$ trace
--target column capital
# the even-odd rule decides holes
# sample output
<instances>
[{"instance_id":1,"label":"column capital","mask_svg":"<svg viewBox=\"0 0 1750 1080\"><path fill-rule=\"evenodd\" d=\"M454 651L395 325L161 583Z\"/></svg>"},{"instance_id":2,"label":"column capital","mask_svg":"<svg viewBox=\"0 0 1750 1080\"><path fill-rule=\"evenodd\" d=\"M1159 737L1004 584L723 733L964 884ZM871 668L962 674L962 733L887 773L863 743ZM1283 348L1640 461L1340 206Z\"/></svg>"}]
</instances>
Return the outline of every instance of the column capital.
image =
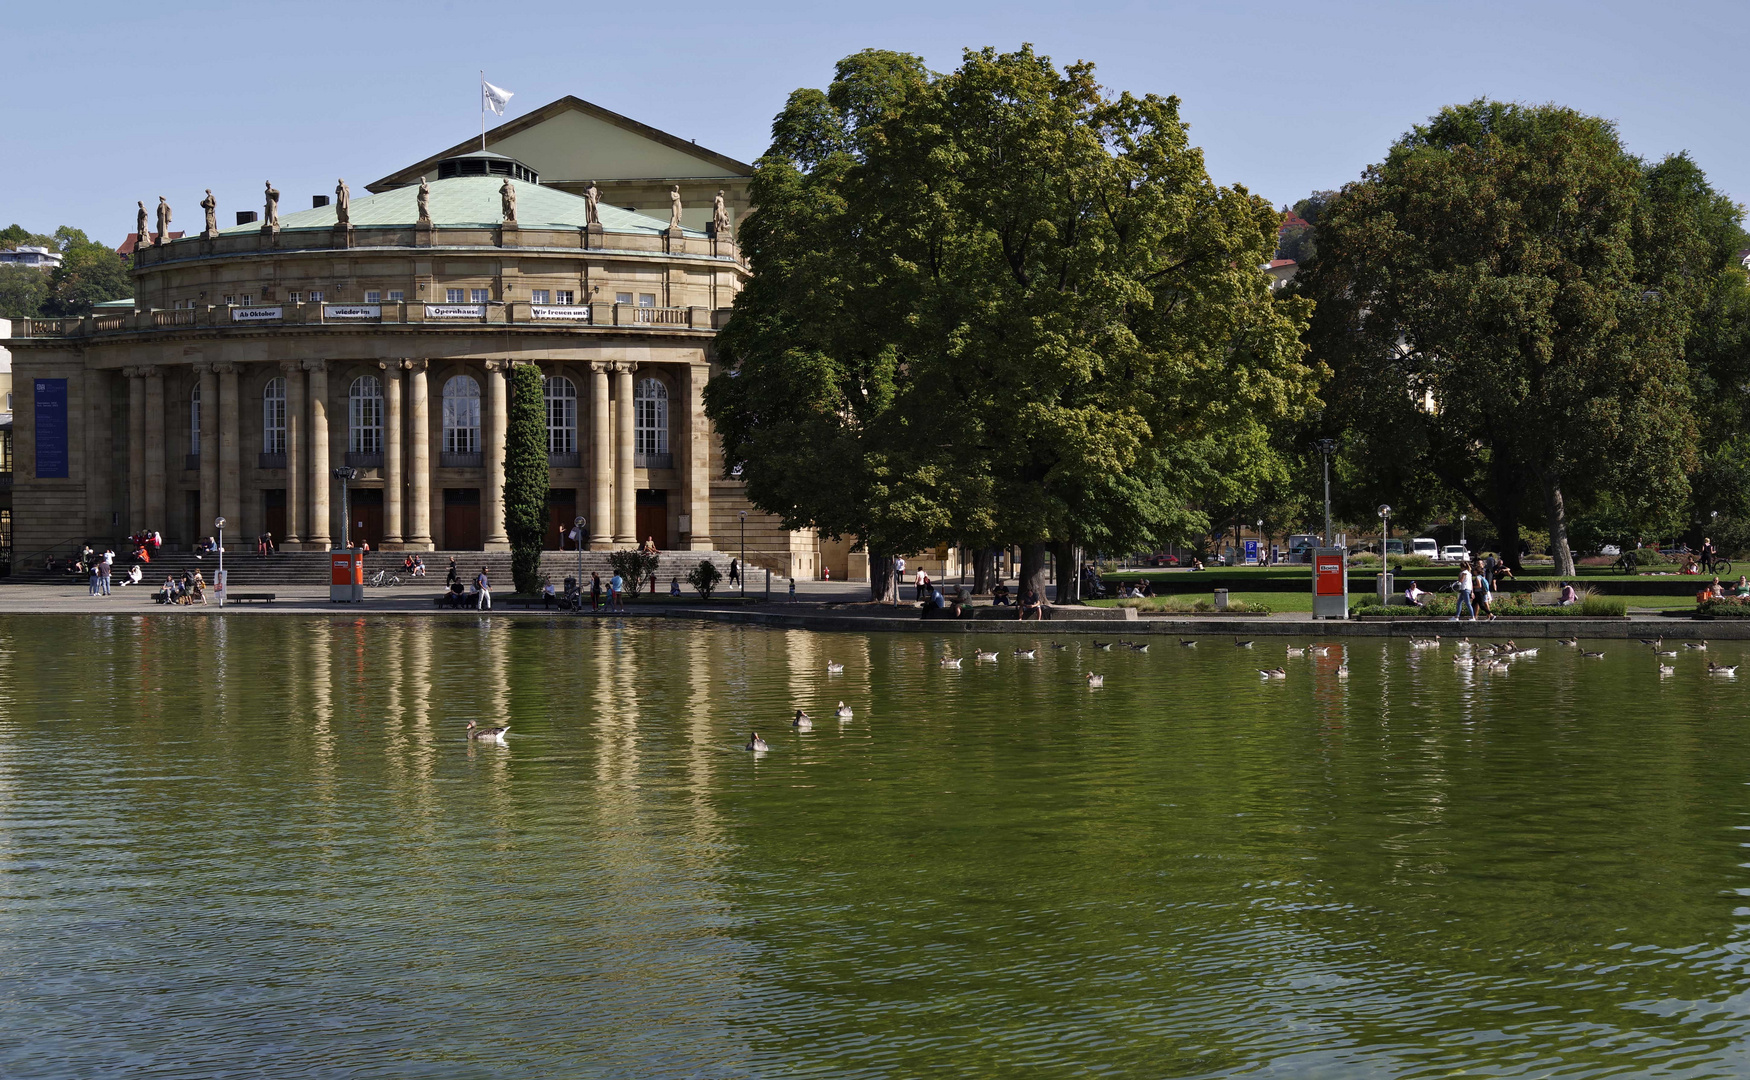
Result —
<instances>
[{"instance_id":1,"label":"column capital","mask_svg":"<svg viewBox=\"0 0 1750 1080\"><path fill-rule=\"evenodd\" d=\"M401 366L411 372L421 372L426 370L429 365L429 360L422 358L413 358L400 361Z\"/></svg>"},{"instance_id":2,"label":"column capital","mask_svg":"<svg viewBox=\"0 0 1750 1080\"><path fill-rule=\"evenodd\" d=\"M289 374L295 373L302 369L302 362L298 361L282 361L277 364L280 370Z\"/></svg>"},{"instance_id":3,"label":"column capital","mask_svg":"<svg viewBox=\"0 0 1750 1080\"><path fill-rule=\"evenodd\" d=\"M135 373L140 377L151 379L152 378L161 377L162 373L160 369L157 365L139 365L134 368Z\"/></svg>"},{"instance_id":4,"label":"column capital","mask_svg":"<svg viewBox=\"0 0 1750 1080\"><path fill-rule=\"evenodd\" d=\"M593 373L606 373L614 370L614 363L605 361L589 361L587 367Z\"/></svg>"},{"instance_id":5,"label":"column capital","mask_svg":"<svg viewBox=\"0 0 1750 1080\"><path fill-rule=\"evenodd\" d=\"M511 365L511 361L504 359L489 359L484 362L484 367L488 372L501 373L508 369Z\"/></svg>"},{"instance_id":6,"label":"column capital","mask_svg":"<svg viewBox=\"0 0 1750 1080\"><path fill-rule=\"evenodd\" d=\"M617 373L632 374L638 365L635 362L623 360L612 362L609 369Z\"/></svg>"},{"instance_id":7,"label":"column capital","mask_svg":"<svg viewBox=\"0 0 1750 1080\"><path fill-rule=\"evenodd\" d=\"M204 375L216 369L212 361L196 361L191 365L194 372L199 375Z\"/></svg>"},{"instance_id":8,"label":"column capital","mask_svg":"<svg viewBox=\"0 0 1750 1080\"><path fill-rule=\"evenodd\" d=\"M211 365L213 371L223 375L227 375L236 374L239 370L239 365L231 362L216 362Z\"/></svg>"},{"instance_id":9,"label":"column capital","mask_svg":"<svg viewBox=\"0 0 1750 1080\"><path fill-rule=\"evenodd\" d=\"M328 361L324 359L318 359L316 360L305 360L300 363L303 369L310 372L325 372L327 367Z\"/></svg>"},{"instance_id":10,"label":"column capital","mask_svg":"<svg viewBox=\"0 0 1750 1080\"><path fill-rule=\"evenodd\" d=\"M379 369L388 372L399 372L402 366L402 361L396 360L384 360L376 362Z\"/></svg>"}]
</instances>

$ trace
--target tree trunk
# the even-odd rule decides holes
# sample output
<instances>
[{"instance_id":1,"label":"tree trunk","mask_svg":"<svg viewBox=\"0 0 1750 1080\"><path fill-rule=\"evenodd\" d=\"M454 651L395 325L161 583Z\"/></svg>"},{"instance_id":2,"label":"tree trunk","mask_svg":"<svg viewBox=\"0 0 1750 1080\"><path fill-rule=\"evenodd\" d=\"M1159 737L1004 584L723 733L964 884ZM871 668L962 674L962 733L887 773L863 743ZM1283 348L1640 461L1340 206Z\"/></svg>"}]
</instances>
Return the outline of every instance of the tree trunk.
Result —
<instances>
[{"instance_id":1,"label":"tree trunk","mask_svg":"<svg viewBox=\"0 0 1750 1080\"><path fill-rule=\"evenodd\" d=\"M977 595L990 595L997 583L996 572L996 561L994 549L980 548L973 552L973 573L972 594Z\"/></svg>"},{"instance_id":2,"label":"tree trunk","mask_svg":"<svg viewBox=\"0 0 1750 1080\"><path fill-rule=\"evenodd\" d=\"M1555 573L1561 577L1569 577L1575 574L1574 562L1567 534L1564 499L1561 492L1559 478L1546 474L1542 479L1546 513L1549 529L1551 554L1555 563Z\"/></svg>"},{"instance_id":3,"label":"tree trunk","mask_svg":"<svg viewBox=\"0 0 1750 1080\"><path fill-rule=\"evenodd\" d=\"M1047 546L1043 543L1034 542L1021 545L1021 561L1018 586L1018 594L1024 597L1030 590L1044 603L1047 598L1047 585L1046 560Z\"/></svg>"},{"instance_id":4,"label":"tree trunk","mask_svg":"<svg viewBox=\"0 0 1750 1080\"><path fill-rule=\"evenodd\" d=\"M1055 546L1057 564L1055 604L1079 604L1084 598L1082 593L1081 568L1083 552L1079 544L1061 543Z\"/></svg>"},{"instance_id":5,"label":"tree trunk","mask_svg":"<svg viewBox=\"0 0 1750 1080\"><path fill-rule=\"evenodd\" d=\"M1491 466L1491 485L1494 494L1493 511L1489 518L1497 533L1497 553L1515 574L1523 572L1520 529L1522 473L1500 459Z\"/></svg>"},{"instance_id":6,"label":"tree trunk","mask_svg":"<svg viewBox=\"0 0 1750 1080\"><path fill-rule=\"evenodd\" d=\"M891 552L879 551L871 548L868 559L872 601L886 603L896 603L898 598L898 584L894 569L894 558Z\"/></svg>"}]
</instances>

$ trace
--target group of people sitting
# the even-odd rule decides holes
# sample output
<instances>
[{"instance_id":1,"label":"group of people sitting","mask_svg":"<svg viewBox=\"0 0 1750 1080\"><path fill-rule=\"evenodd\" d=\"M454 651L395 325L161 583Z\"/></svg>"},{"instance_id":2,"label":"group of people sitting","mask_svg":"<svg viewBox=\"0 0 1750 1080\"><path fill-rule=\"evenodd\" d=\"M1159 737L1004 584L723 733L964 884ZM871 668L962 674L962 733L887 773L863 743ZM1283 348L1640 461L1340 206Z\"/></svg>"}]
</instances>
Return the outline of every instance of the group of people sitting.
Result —
<instances>
[{"instance_id":1,"label":"group of people sitting","mask_svg":"<svg viewBox=\"0 0 1750 1080\"><path fill-rule=\"evenodd\" d=\"M192 575L186 572L179 575L172 574L167 576L161 588L153 597L156 602L162 604L178 604L183 605L206 604L206 584L200 571L196 570Z\"/></svg>"},{"instance_id":2,"label":"group of people sitting","mask_svg":"<svg viewBox=\"0 0 1750 1080\"><path fill-rule=\"evenodd\" d=\"M965 586L956 586L951 595L945 595L940 585L928 585L926 594L920 602L921 618L963 618L970 603L970 596ZM1019 620L1044 619L1044 604L1036 592L1029 589L1023 592L1016 607ZM1006 586L1000 583L994 588L992 606L1011 606L1013 602Z\"/></svg>"},{"instance_id":3,"label":"group of people sitting","mask_svg":"<svg viewBox=\"0 0 1750 1080\"><path fill-rule=\"evenodd\" d=\"M1710 587L1702 592L1698 599L1721 599L1750 600L1750 579L1743 575L1740 576L1735 586L1727 586L1722 584L1717 574L1712 580Z\"/></svg>"},{"instance_id":4,"label":"group of people sitting","mask_svg":"<svg viewBox=\"0 0 1750 1080\"><path fill-rule=\"evenodd\" d=\"M414 553L410 553L403 559L403 571L413 577L426 577L426 567L421 555ZM454 561L452 558L452 569Z\"/></svg>"}]
</instances>

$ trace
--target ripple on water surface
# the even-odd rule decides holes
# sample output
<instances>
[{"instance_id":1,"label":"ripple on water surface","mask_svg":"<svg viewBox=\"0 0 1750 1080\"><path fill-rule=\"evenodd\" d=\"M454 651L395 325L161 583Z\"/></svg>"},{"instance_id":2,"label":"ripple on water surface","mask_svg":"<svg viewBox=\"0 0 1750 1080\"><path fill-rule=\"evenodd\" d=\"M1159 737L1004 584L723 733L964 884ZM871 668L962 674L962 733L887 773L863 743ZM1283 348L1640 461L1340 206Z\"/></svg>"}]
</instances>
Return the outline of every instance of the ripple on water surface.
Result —
<instances>
[{"instance_id":1,"label":"ripple on water surface","mask_svg":"<svg viewBox=\"0 0 1750 1080\"><path fill-rule=\"evenodd\" d=\"M1705 674L1707 659L1735 664L1745 649L1720 643L1661 680L1651 654L1611 641L1600 660L1551 644L1497 672L1453 664L1453 652L1362 640L1320 656L1286 657L1283 639L1099 651L1081 636L1018 658L1015 637L835 636L741 628L450 620L70 618L0 619L0 1064L12 1076L893 1076L897 1075L1426 1076L1732 1076L1746 1073L1746 684ZM511 724L508 746L469 743L467 720ZM756 729L771 751L740 750Z\"/></svg>"}]
</instances>

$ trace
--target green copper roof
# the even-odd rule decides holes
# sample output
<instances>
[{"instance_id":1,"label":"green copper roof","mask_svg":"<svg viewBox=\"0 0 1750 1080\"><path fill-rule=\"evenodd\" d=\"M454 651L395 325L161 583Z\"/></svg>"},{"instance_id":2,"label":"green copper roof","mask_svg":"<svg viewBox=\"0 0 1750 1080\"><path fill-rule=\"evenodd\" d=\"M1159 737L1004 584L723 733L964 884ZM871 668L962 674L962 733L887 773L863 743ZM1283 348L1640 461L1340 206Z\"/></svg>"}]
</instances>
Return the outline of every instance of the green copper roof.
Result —
<instances>
[{"instance_id":1,"label":"green copper roof","mask_svg":"<svg viewBox=\"0 0 1750 1080\"><path fill-rule=\"evenodd\" d=\"M429 209L435 227L494 227L502 222L500 187L504 178L496 176L463 176L430 181ZM585 199L554 188L516 182L518 226L525 228L582 227L587 223ZM355 195L350 202L350 221L354 227L411 227L417 223L417 183L377 194ZM603 229L609 232L658 234L666 230L667 222L600 202L597 210ZM280 215L281 231L303 229L332 229L337 223L336 208L332 205ZM223 229L221 234L245 234L260 231L260 221ZM703 233L684 229L685 235L702 238Z\"/></svg>"}]
</instances>

